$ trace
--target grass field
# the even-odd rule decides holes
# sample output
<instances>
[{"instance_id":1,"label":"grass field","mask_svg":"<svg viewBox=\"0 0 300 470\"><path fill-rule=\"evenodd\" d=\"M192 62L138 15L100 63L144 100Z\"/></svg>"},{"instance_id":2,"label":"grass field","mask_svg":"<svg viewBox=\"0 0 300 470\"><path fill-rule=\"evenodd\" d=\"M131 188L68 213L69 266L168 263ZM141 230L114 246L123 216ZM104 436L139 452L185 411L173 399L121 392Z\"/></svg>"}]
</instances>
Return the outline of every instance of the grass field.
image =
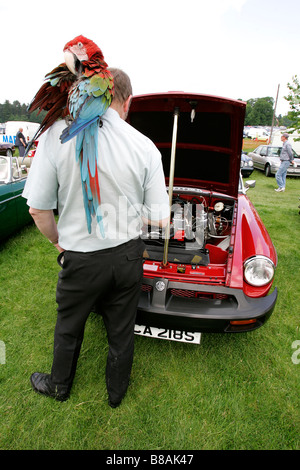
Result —
<instances>
[{"instance_id":1,"label":"grass field","mask_svg":"<svg viewBox=\"0 0 300 470\"><path fill-rule=\"evenodd\" d=\"M107 404L104 375L107 346L105 331L101 318L91 314L88 321L81 355L70 399L62 404L32 392L29 380L31 373L36 371L49 372L52 360L53 333L56 315L55 291L58 269L55 249L38 232L34 226L29 226L0 247L0 340L5 346L5 355L0 364L0 448L7 450L35 449L44 450L64 449L69 450L204 450L299 449L299 390L300 354L292 347L300 340L299 325L299 269L300 263L299 239L300 218L299 211L300 180L288 179L286 193L274 193L275 180L255 171L250 179L257 179L256 188L248 190L249 196L258 210L276 246L279 262L274 283L279 289L278 301L273 314L265 326L253 332L233 335L203 334L200 345L194 345L137 337L131 384L122 405L112 410Z\"/></svg>"}]
</instances>

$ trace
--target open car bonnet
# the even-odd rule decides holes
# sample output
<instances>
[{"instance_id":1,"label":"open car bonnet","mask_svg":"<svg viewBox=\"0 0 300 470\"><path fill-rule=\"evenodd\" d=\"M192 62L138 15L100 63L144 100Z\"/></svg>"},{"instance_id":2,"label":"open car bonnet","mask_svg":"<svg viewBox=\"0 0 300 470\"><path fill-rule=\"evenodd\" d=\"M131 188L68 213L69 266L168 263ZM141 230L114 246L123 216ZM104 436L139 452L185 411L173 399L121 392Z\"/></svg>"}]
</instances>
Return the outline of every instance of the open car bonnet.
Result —
<instances>
[{"instance_id":1,"label":"open car bonnet","mask_svg":"<svg viewBox=\"0 0 300 470\"><path fill-rule=\"evenodd\" d=\"M153 141L161 153L167 185L169 180L172 143L175 149L175 162L174 185L205 189L226 194L230 196L236 197L238 193L244 119L246 106L245 102L214 96L180 92L170 92L135 96L132 101L127 120L130 124Z\"/></svg>"}]
</instances>

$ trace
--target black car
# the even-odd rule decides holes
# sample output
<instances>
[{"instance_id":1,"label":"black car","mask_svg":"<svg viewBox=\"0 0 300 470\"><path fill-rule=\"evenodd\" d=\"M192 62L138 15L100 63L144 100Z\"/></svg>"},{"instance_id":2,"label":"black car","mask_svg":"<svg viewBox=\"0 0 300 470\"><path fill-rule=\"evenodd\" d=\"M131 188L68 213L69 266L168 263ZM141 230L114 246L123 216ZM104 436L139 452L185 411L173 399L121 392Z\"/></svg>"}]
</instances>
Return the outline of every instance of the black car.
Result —
<instances>
[{"instance_id":1,"label":"black car","mask_svg":"<svg viewBox=\"0 0 300 470\"><path fill-rule=\"evenodd\" d=\"M15 146L12 144L8 142L0 142L0 155L9 156L7 157L12 157L14 153L15 149Z\"/></svg>"},{"instance_id":2,"label":"black car","mask_svg":"<svg viewBox=\"0 0 300 470\"><path fill-rule=\"evenodd\" d=\"M252 158L248 156L245 152L242 152L241 157L241 171L242 177L249 177L252 173L254 169L253 164Z\"/></svg>"}]
</instances>

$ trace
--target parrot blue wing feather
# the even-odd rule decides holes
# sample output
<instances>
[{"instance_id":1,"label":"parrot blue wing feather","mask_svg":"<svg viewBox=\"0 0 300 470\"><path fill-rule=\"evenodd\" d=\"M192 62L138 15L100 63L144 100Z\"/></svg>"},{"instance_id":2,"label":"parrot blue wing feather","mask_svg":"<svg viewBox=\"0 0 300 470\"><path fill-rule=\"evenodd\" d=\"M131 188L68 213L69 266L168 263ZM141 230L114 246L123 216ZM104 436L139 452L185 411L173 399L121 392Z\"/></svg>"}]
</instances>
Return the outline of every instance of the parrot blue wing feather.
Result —
<instances>
[{"instance_id":1,"label":"parrot blue wing feather","mask_svg":"<svg viewBox=\"0 0 300 470\"><path fill-rule=\"evenodd\" d=\"M83 144L84 134L83 132L82 132L78 134L76 140L76 162L77 160L78 162L79 158Z\"/></svg>"},{"instance_id":2,"label":"parrot blue wing feather","mask_svg":"<svg viewBox=\"0 0 300 470\"><path fill-rule=\"evenodd\" d=\"M92 97L88 97L84 103L81 107L79 111L75 112L77 116L70 126L64 130L60 138L62 143L66 142L74 137L85 128L93 123L101 116L105 113L109 105L105 97L101 97L101 99L96 99Z\"/></svg>"},{"instance_id":3,"label":"parrot blue wing feather","mask_svg":"<svg viewBox=\"0 0 300 470\"><path fill-rule=\"evenodd\" d=\"M77 120L76 127L72 127L72 125L64 130L61 135L60 137L61 143L64 143L72 139L87 127L94 122L98 120L99 116L95 116L93 120L86 122L82 122L80 127L79 125L78 127L78 122Z\"/></svg>"}]
</instances>

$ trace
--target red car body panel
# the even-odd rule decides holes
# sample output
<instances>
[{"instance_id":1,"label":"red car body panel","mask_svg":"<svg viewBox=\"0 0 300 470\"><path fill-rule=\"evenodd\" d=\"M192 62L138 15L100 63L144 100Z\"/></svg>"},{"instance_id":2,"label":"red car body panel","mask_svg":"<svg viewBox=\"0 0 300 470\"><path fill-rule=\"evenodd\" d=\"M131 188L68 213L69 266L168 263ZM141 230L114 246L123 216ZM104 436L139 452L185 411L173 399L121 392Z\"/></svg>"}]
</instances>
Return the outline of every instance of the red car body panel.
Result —
<instances>
[{"instance_id":1,"label":"red car body panel","mask_svg":"<svg viewBox=\"0 0 300 470\"><path fill-rule=\"evenodd\" d=\"M251 286L244 281L243 274L243 264L245 260L255 255L262 255L267 257L272 260L276 267L277 264L277 254L270 237L257 212L250 200L243 195L239 195L237 222L234 234L235 239L234 244L234 250L232 256L231 267L230 271L228 270L226 283L229 287L243 289L246 294L251 297L260 297L266 295L271 287L271 283L263 287L257 287Z\"/></svg>"}]
</instances>

